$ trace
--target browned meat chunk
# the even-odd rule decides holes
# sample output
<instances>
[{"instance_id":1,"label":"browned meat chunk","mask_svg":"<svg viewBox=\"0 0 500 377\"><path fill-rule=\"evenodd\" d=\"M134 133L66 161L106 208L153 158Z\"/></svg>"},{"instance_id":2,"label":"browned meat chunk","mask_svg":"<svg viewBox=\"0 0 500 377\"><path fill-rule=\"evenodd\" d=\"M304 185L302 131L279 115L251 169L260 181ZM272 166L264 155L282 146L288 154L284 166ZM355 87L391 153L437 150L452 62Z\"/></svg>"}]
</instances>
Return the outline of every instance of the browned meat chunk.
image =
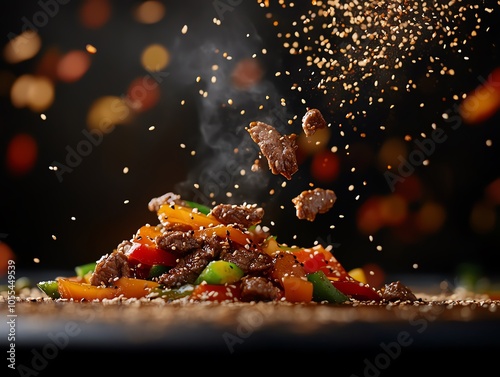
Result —
<instances>
[{"instance_id":1,"label":"browned meat chunk","mask_svg":"<svg viewBox=\"0 0 500 377\"><path fill-rule=\"evenodd\" d=\"M103 285L104 286L109 286L113 285L114 280L121 277L132 277L131 269L128 264L128 257L122 252L116 250L109 254L103 257L98 261L94 271L91 276L90 280L90 284L97 286Z\"/></svg>"},{"instance_id":2,"label":"browned meat chunk","mask_svg":"<svg viewBox=\"0 0 500 377\"><path fill-rule=\"evenodd\" d=\"M325 213L332 208L337 198L333 190L316 188L313 190L306 190L296 197L292 199L296 209L296 216L300 219L305 219L309 221L314 221L317 214Z\"/></svg>"},{"instance_id":3,"label":"browned meat chunk","mask_svg":"<svg viewBox=\"0 0 500 377\"><path fill-rule=\"evenodd\" d=\"M204 241L200 238L195 238L192 230L187 232L179 231L168 231L163 234L156 237L155 242L158 248L170 251L175 254L180 255L184 255L192 251L201 247Z\"/></svg>"},{"instance_id":4,"label":"browned meat chunk","mask_svg":"<svg viewBox=\"0 0 500 377\"><path fill-rule=\"evenodd\" d=\"M314 134L318 129L327 128L327 123L321 113L318 109L309 109L305 114L302 119L302 127L306 136L310 136Z\"/></svg>"},{"instance_id":5,"label":"browned meat chunk","mask_svg":"<svg viewBox=\"0 0 500 377\"><path fill-rule=\"evenodd\" d=\"M203 246L180 259L177 265L159 277L158 282L169 288L179 287L185 284L193 284L205 267L213 260L217 259L223 250L228 247L228 243L215 236L213 238L206 240Z\"/></svg>"},{"instance_id":6,"label":"browned meat chunk","mask_svg":"<svg viewBox=\"0 0 500 377\"><path fill-rule=\"evenodd\" d=\"M414 301L418 300L412 291L406 286L399 281L395 281L385 285L383 289L381 290L381 294L383 299L389 301L399 301L397 300L406 301Z\"/></svg>"},{"instance_id":7,"label":"browned meat chunk","mask_svg":"<svg viewBox=\"0 0 500 377\"><path fill-rule=\"evenodd\" d=\"M271 281L264 277L244 277L241 281L241 300L246 302L255 301L272 301L279 297L280 289L274 285Z\"/></svg>"},{"instance_id":8,"label":"browned meat chunk","mask_svg":"<svg viewBox=\"0 0 500 377\"><path fill-rule=\"evenodd\" d=\"M245 228L255 225L261 222L264 214L264 210L256 205L241 205L219 204L212 208L211 213L216 219L225 224L237 224Z\"/></svg>"},{"instance_id":9,"label":"browned meat chunk","mask_svg":"<svg viewBox=\"0 0 500 377\"><path fill-rule=\"evenodd\" d=\"M268 271L273 267L273 261L272 257L267 254L255 250L249 249L238 249L234 250L227 250L221 253L220 258L222 260L236 264L240 268L242 269L245 274L253 275L266 273Z\"/></svg>"},{"instance_id":10,"label":"browned meat chunk","mask_svg":"<svg viewBox=\"0 0 500 377\"><path fill-rule=\"evenodd\" d=\"M296 134L286 135L282 135L272 126L259 121L251 122L247 130L254 142L258 144L262 153L267 159L269 168L275 175L280 174L289 180L298 169L296 154L297 145L295 144Z\"/></svg>"},{"instance_id":11,"label":"browned meat chunk","mask_svg":"<svg viewBox=\"0 0 500 377\"><path fill-rule=\"evenodd\" d=\"M172 193L173 192L169 192L159 197L153 198L149 201L148 205L148 209L152 212L157 212L162 205L165 204L178 204L182 205L184 203L181 199L180 195Z\"/></svg>"}]
</instances>

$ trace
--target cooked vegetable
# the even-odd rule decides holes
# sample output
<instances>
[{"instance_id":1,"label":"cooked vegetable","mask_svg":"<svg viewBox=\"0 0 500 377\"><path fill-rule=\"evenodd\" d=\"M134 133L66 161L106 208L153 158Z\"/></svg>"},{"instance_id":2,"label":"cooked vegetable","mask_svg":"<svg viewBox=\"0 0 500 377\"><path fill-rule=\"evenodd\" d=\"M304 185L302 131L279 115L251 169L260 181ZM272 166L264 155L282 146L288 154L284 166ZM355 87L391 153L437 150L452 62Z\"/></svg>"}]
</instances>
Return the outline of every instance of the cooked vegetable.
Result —
<instances>
[{"instance_id":1,"label":"cooked vegetable","mask_svg":"<svg viewBox=\"0 0 500 377\"><path fill-rule=\"evenodd\" d=\"M211 209L208 207L199 203L194 202L185 200L184 202L189 206L189 207L198 209L201 213L207 215L210 213Z\"/></svg>"},{"instance_id":2,"label":"cooked vegetable","mask_svg":"<svg viewBox=\"0 0 500 377\"><path fill-rule=\"evenodd\" d=\"M79 277L83 278L85 275L94 271L96 264L96 262L92 262L82 265L76 266L74 270L75 270L76 276Z\"/></svg>"},{"instance_id":3,"label":"cooked vegetable","mask_svg":"<svg viewBox=\"0 0 500 377\"><path fill-rule=\"evenodd\" d=\"M158 277L164 273L168 272L169 271L171 267L159 264L156 264L152 266L151 267L148 274L148 278L151 279Z\"/></svg>"},{"instance_id":4,"label":"cooked vegetable","mask_svg":"<svg viewBox=\"0 0 500 377\"><path fill-rule=\"evenodd\" d=\"M244 273L235 263L219 260L215 261L211 261L205 268L199 276L195 282L195 284L199 284L204 281L208 284L229 284L234 283L238 281L243 277Z\"/></svg>"},{"instance_id":5,"label":"cooked vegetable","mask_svg":"<svg viewBox=\"0 0 500 377\"><path fill-rule=\"evenodd\" d=\"M168 251L147 245L148 244L133 243L132 247L126 252L130 260L150 266L157 265L169 266L173 266L177 264L177 257L172 253Z\"/></svg>"},{"instance_id":6,"label":"cooked vegetable","mask_svg":"<svg viewBox=\"0 0 500 377\"><path fill-rule=\"evenodd\" d=\"M60 295L58 289L58 282L55 280L51 280L47 281L42 281L38 283L37 282L37 287L51 298L56 299L60 298Z\"/></svg>"},{"instance_id":7,"label":"cooked vegetable","mask_svg":"<svg viewBox=\"0 0 500 377\"><path fill-rule=\"evenodd\" d=\"M152 288L157 288L160 284L147 280L123 277L116 280L112 287L95 286L87 283L83 283L66 278L57 278L58 290L61 298L68 299L72 299L77 301L84 300L94 300L111 299L122 295L128 298L140 298L145 296L150 293Z\"/></svg>"},{"instance_id":8,"label":"cooked vegetable","mask_svg":"<svg viewBox=\"0 0 500 377\"><path fill-rule=\"evenodd\" d=\"M349 297L337 289L328 278L322 270L317 271L307 275L307 279L312 283L313 287L313 300L317 302L325 301L329 303L342 303L350 299Z\"/></svg>"},{"instance_id":9,"label":"cooked vegetable","mask_svg":"<svg viewBox=\"0 0 500 377\"><path fill-rule=\"evenodd\" d=\"M266 227L260 225L264 209L253 205L218 205L212 209L197 203L181 200L178 195L164 195L151 201L147 207L156 211L159 224L154 226L147 224L140 227L131 239L122 241L112 252L105 255L98 261L75 267L75 276L58 278L38 283L38 288L53 299L98 300L121 298L158 298L168 301L183 299L197 301L231 302L242 301L283 301L295 303L326 302L333 304L343 303L352 298L359 300L384 300L383 294L365 283L366 277L354 268L348 272L332 254L331 249L318 245L308 248L287 245L279 243L276 236L269 234ZM393 290L396 297L400 294L398 290ZM176 198L174 202L165 198Z\"/></svg>"},{"instance_id":10,"label":"cooked vegetable","mask_svg":"<svg viewBox=\"0 0 500 377\"><path fill-rule=\"evenodd\" d=\"M345 280L341 281L331 281L333 285L340 291L347 295L360 301L378 301L382 300L382 297L378 291L372 287L368 285L358 281L354 280Z\"/></svg>"},{"instance_id":11,"label":"cooked vegetable","mask_svg":"<svg viewBox=\"0 0 500 377\"><path fill-rule=\"evenodd\" d=\"M226 284L222 285L216 284L207 284L204 282L195 286L193 291L189 297L193 300L198 301L207 301L224 302L228 301L232 302L240 300L240 286L237 284Z\"/></svg>"},{"instance_id":12,"label":"cooked vegetable","mask_svg":"<svg viewBox=\"0 0 500 377\"><path fill-rule=\"evenodd\" d=\"M153 288L151 291L150 297L160 297L168 301L175 300L184 297L186 297L192 294L194 290L194 285L190 284L186 284L178 288L174 288L170 289L170 288L165 289L160 287Z\"/></svg>"},{"instance_id":13,"label":"cooked vegetable","mask_svg":"<svg viewBox=\"0 0 500 377\"><path fill-rule=\"evenodd\" d=\"M295 276L285 276L282 281L283 286L284 290L284 294L286 301L291 302L310 302L313 298L313 284L301 277Z\"/></svg>"}]
</instances>

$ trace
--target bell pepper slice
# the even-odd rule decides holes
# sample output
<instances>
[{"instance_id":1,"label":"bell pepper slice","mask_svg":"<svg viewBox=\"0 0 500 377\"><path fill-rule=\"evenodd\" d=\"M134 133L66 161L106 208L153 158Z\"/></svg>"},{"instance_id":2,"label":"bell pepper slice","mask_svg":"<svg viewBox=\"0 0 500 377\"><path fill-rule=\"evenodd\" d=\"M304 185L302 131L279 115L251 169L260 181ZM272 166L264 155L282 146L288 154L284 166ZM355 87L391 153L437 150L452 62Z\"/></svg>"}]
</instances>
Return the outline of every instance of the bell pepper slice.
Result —
<instances>
[{"instance_id":1,"label":"bell pepper slice","mask_svg":"<svg viewBox=\"0 0 500 377\"><path fill-rule=\"evenodd\" d=\"M194 231L194 235L197 237L205 237L209 238L214 234L222 239L226 238L243 246L247 245L252 243L252 234L249 232L245 232L237 228L231 226L221 225L210 227L209 228L199 229Z\"/></svg>"},{"instance_id":2,"label":"bell pepper slice","mask_svg":"<svg viewBox=\"0 0 500 377\"><path fill-rule=\"evenodd\" d=\"M37 287L49 297L55 299L61 298L58 289L58 282L55 280L50 280L48 281L43 281L36 283Z\"/></svg>"},{"instance_id":3,"label":"bell pepper slice","mask_svg":"<svg viewBox=\"0 0 500 377\"><path fill-rule=\"evenodd\" d=\"M360 301L381 301L382 297L378 291L374 288L368 285L358 281L353 279L349 280L331 280L333 286L343 293L351 297Z\"/></svg>"},{"instance_id":4,"label":"bell pepper slice","mask_svg":"<svg viewBox=\"0 0 500 377\"><path fill-rule=\"evenodd\" d=\"M147 280L123 277L119 278L112 287L102 287L76 281L66 278L59 277L56 280L58 284L58 291L61 298L66 299L72 299L76 301L86 300L90 301L95 300L111 299L120 296L127 298L140 298L145 296L151 292L151 290L158 287L159 283Z\"/></svg>"},{"instance_id":5,"label":"bell pepper slice","mask_svg":"<svg viewBox=\"0 0 500 377\"><path fill-rule=\"evenodd\" d=\"M296 276L285 276L282 281L284 292L284 296L287 302L293 302L305 302L303 303L311 302L313 298L313 283L300 277Z\"/></svg>"},{"instance_id":6,"label":"bell pepper slice","mask_svg":"<svg viewBox=\"0 0 500 377\"><path fill-rule=\"evenodd\" d=\"M146 225L142 225L138 230L131 241L133 242L151 246L156 246L155 241L156 237L162 234L160 229L156 226Z\"/></svg>"},{"instance_id":7,"label":"bell pepper slice","mask_svg":"<svg viewBox=\"0 0 500 377\"><path fill-rule=\"evenodd\" d=\"M133 244L126 252L126 254L131 261L143 264L149 266L157 265L170 266L175 266L177 263L177 256L169 251L158 248L154 246L133 242Z\"/></svg>"},{"instance_id":8,"label":"bell pepper slice","mask_svg":"<svg viewBox=\"0 0 500 377\"><path fill-rule=\"evenodd\" d=\"M212 284L207 284L203 282L195 287L189 298L192 300L199 301L226 302L236 302L240 300L240 284L226 284L222 285Z\"/></svg>"},{"instance_id":9,"label":"bell pepper slice","mask_svg":"<svg viewBox=\"0 0 500 377\"><path fill-rule=\"evenodd\" d=\"M193 208L185 207L180 205L162 204L157 212L158 218L161 224L165 225L172 222L190 225L195 229L201 227L208 227L222 224L216 219L216 218L210 215L206 215L199 211L194 211Z\"/></svg>"},{"instance_id":10,"label":"bell pepper slice","mask_svg":"<svg viewBox=\"0 0 500 377\"><path fill-rule=\"evenodd\" d=\"M338 260L333 255L330 251L325 249L322 245L317 245L311 248L300 248L293 251L297 258L304 266L305 273L311 273L320 270L324 272L327 277L336 280L347 280L350 278L348 273Z\"/></svg>"},{"instance_id":11,"label":"bell pepper slice","mask_svg":"<svg viewBox=\"0 0 500 377\"><path fill-rule=\"evenodd\" d=\"M329 303L342 303L348 300L349 298L348 296L337 289L328 278L322 270L317 271L307 275L307 279L313 284L313 300L317 302L325 301Z\"/></svg>"},{"instance_id":12,"label":"bell pepper slice","mask_svg":"<svg viewBox=\"0 0 500 377\"><path fill-rule=\"evenodd\" d=\"M226 261L222 260L214 260L209 263L201 273L197 279L196 278L195 284L199 284L204 281L209 284L230 284L234 283L238 281L243 277L244 273L237 265L231 262Z\"/></svg>"}]
</instances>

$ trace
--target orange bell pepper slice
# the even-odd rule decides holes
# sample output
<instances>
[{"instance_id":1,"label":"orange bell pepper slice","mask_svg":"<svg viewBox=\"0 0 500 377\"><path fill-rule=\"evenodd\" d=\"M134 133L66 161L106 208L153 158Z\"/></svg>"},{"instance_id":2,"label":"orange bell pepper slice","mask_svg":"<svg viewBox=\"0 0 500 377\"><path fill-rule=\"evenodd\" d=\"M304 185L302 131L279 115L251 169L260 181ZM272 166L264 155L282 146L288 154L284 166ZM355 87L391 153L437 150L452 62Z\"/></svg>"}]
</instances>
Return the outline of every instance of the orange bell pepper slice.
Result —
<instances>
[{"instance_id":1,"label":"orange bell pepper slice","mask_svg":"<svg viewBox=\"0 0 500 377\"><path fill-rule=\"evenodd\" d=\"M121 296L125 298L140 298L145 296L150 293L151 289L159 287L159 283L148 280L122 277L117 280L112 287L107 287L95 286L87 283L76 281L70 278L64 278L60 277L55 280L58 282L58 290L61 298L66 299L72 299L76 301L87 300L89 301L96 300L110 299Z\"/></svg>"},{"instance_id":2,"label":"orange bell pepper slice","mask_svg":"<svg viewBox=\"0 0 500 377\"><path fill-rule=\"evenodd\" d=\"M287 302L311 302L313 298L313 284L310 282L300 277L296 276L285 276L282 281L284 292L284 296Z\"/></svg>"},{"instance_id":3,"label":"orange bell pepper slice","mask_svg":"<svg viewBox=\"0 0 500 377\"><path fill-rule=\"evenodd\" d=\"M195 236L200 237L205 237L209 238L214 234L219 237L224 239L227 238L243 246L247 245L252 243L252 234L249 232L245 232L237 228L231 226L221 225L210 227L209 228L199 229L194 231Z\"/></svg>"},{"instance_id":4,"label":"orange bell pepper slice","mask_svg":"<svg viewBox=\"0 0 500 377\"><path fill-rule=\"evenodd\" d=\"M180 205L164 204L159 209L157 213L160 223L165 226L168 223L181 223L191 225L194 229L202 227L208 227L222 224L216 219L216 218L210 215L206 215L200 212L196 212L193 208L185 207Z\"/></svg>"},{"instance_id":5,"label":"orange bell pepper slice","mask_svg":"<svg viewBox=\"0 0 500 377\"><path fill-rule=\"evenodd\" d=\"M156 237L162 234L158 226L142 225L138 230L134 236L131 241L134 242L139 243L153 247L156 247L155 240Z\"/></svg>"}]
</instances>

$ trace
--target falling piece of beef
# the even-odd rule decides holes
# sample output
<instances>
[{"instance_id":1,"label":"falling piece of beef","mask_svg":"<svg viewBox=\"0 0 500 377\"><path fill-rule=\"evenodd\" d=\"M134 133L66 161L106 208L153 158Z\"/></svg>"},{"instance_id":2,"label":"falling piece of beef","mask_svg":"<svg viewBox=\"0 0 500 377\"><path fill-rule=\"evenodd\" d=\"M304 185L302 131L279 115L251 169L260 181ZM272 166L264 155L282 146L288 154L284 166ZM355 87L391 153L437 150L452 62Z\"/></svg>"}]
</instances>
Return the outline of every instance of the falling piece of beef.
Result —
<instances>
[{"instance_id":1,"label":"falling piece of beef","mask_svg":"<svg viewBox=\"0 0 500 377\"><path fill-rule=\"evenodd\" d=\"M163 204L177 204L181 205L185 202L181 199L180 195L170 192L167 193L161 196L153 198L149 201L148 205L148 209L152 212L157 212Z\"/></svg>"},{"instance_id":2,"label":"falling piece of beef","mask_svg":"<svg viewBox=\"0 0 500 377\"><path fill-rule=\"evenodd\" d=\"M395 281L385 285L381 290L381 294L383 299L389 301L414 301L418 300L412 291L406 286L399 281Z\"/></svg>"},{"instance_id":3,"label":"falling piece of beef","mask_svg":"<svg viewBox=\"0 0 500 377\"><path fill-rule=\"evenodd\" d=\"M219 204L212 208L211 213L218 221L227 225L230 224L237 224L245 228L248 228L261 222L264 214L263 208L258 207L255 205L241 205Z\"/></svg>"},{"instance_id":4,"label":"falling piece of beef","mask_svg":"<svg viewBox=\"0 0 500 377\"><path fill-rule=\"evenodd\" d=\"M296 216L300 219L305 219L309 221L314 221L317 214L322 214L328 212L333 206L336 200L336 195L333 190L318 188L313 189L315 190L306 190L296 197L292 199L296 209Z\"/></svg>"},{"instance_id":5,"label":"falling piece of beef","mask_svg":"<svg viewBox=\"0 0 500 377\"><path fill-rule=\"evenodd\" d=\"M259 121L254 121L246 128L254 142L258 144L262 153L267 159L269 168L274 175L281 174L290 181L293 174L297 172L298 168L296 153L297 146L295 140L297 135L293 133L289 135L282 135L272 126Z\"/></svg>"},{"instance_id":6,"label":"falling piece of beef","mask_svg":"<svg viewBox=\"0 0 500 377\"><path fill-rule=\"evenodd\" d=\"M302 119L302 127L306 136L312 136L318 129L322 129L327 127L327 123L321 113L318 109L313 108L308 110L305 114Z\"/></svg>"},{"instance_id":7,"label":"falling piece of beef","mask_svg":"<svg viewBox=\"0 0 500 377\"><path fill-rule=\"evenodd\" d=\"M111 253L102 257L97 263L95 269L90 278L90 284L96 286L112 286L114 281L118 278L123 277L132 277L131 269L128 264L128 258L123 252L116 250Z\"/></svg>"}]
</instances>

